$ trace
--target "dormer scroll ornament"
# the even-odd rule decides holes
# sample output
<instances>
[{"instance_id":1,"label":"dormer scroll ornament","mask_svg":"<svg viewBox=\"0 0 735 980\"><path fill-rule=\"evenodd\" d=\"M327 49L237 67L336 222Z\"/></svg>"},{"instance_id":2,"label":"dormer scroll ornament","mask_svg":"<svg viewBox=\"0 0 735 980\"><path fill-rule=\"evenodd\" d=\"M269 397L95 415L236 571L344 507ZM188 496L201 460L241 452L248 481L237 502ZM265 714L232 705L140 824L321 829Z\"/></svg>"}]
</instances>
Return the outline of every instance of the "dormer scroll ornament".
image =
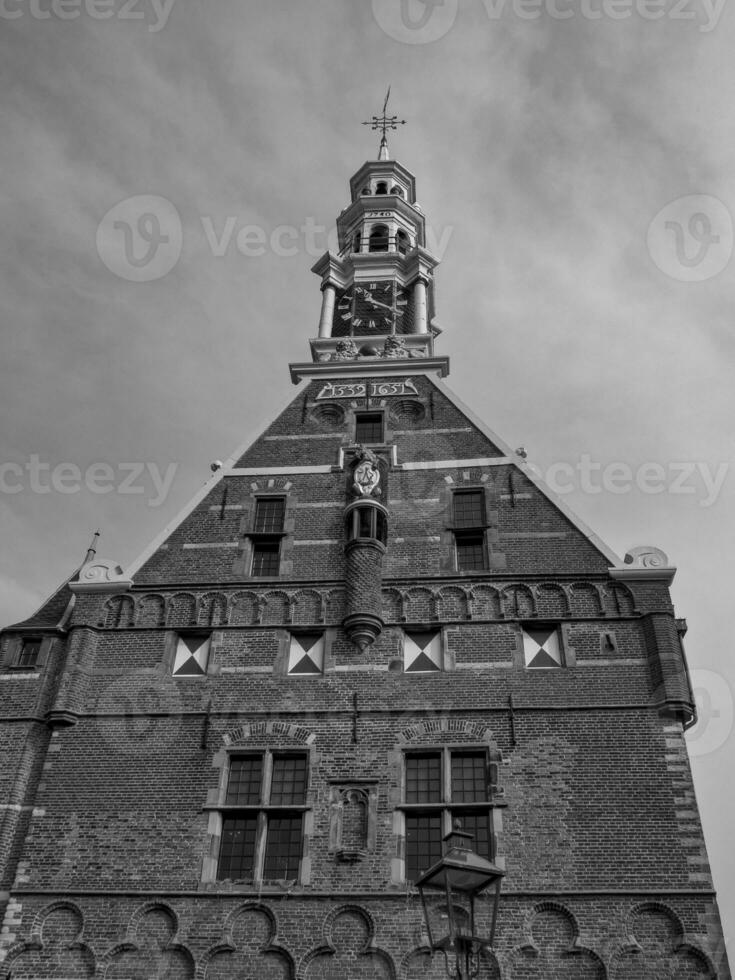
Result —
<instances>
[{"instance_id":1,"label":"dormer scroll ornament","mask_svg":"<svg viewBox=\"0 0 735 980\"><path fill-rule=\"evenodd\" d=\"M365 497L381 495L381 490L377 487L381 479L377 455L371 450L362 444L357 452L359 461L354 472L353 489L356 495Z\"/></svg>"},{"instance_id":2,"label":"dormer scroll ornament","mask_svg":"<svg viewBox=\"0 0 735 980\"><path fill-rule=\"evenodd\" d=\"M666 568L669 564L668 556L662 550L652 546L639 546L630 549L625 556L625 564L640 568Z\"/></svg>"},{"instance_id":3,"label":"dormer scroll ornament","mask_svg":"<svg viewBox=\"0 0 735 980\"><path fill-rule=\"evenodd\" d=\"M82 566L75 580L69 581L69 588L75 593L98 592L119 592L131 589L132 583L125 575L121 567L113 560L93 558Z\"/></svg>"}]
</instances>

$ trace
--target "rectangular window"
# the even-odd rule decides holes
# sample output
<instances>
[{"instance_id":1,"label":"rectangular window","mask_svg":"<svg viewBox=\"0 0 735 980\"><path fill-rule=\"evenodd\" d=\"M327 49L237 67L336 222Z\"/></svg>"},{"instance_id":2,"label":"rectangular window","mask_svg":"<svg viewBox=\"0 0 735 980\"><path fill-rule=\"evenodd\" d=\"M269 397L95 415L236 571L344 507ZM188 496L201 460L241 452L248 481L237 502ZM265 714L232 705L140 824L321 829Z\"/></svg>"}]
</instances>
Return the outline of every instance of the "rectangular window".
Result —
<instances>
[{"instance_id":1,"label":"rectangular window","mask_svg":"<svg viewBox=\"0 0 735 980\"><path fill-rule=\"evenodd\" d=\"M281 544L286 522L286 497L268 496L256 498L252 529L248 532L251 542L251 551L252 555L250 573L251 577L277 577L280 573Z\"/></svg>"},{"instance_id":2,"label":"rectangular window","mask_svg":"<svg viewBox=\"0 0 735 980\"><path fill-rule=\"evenodd\" d=\"M254 861L257 830L257 815L242 817L224 817L218 877L222 879L252 879L254 875Z\"/></svg>"},{"instance_id":3,"label":"rectangular window","mask_svg":"<svg viewBox=\"0 0 735 980\"><path fill-rule=\"evenodd\" d=\"M492 861L492 842L490 820L490 816L488 812L479 813L475 811L455 810L452 818L459 820L463 831L473 835L471 843L472 849L480 856Z\"/></svg>"},{"instance_id":4,"label":"rectangular window","mask_svg":"<svg viewBox=\"0 0 735 980\"><path fill-rule=\"evenodd\" d=\"M487 566L484 533L480 532L476 533L469 533L455 534L457 565L457 570L462 571L485 570Z\"/></svg>"},{"instance_id":5,"label":"rectangular window","mask_svg":"<svg viewBox=\"0 0 735 980\"><path fill-rule=\"evenodd\" d=\"M432 755L406 756L406 803L442 802L441 784L441 755L437 753Z\"/></svg>"},{"instance_id":6,"label":"rectangular window","mask_svg":"<svg viewBox=\"0 0 735 980\"><path fill-rule=\"evenodd\" d=\"M487 800L486 758L484 752L452 753L451 762L452 788L452 802L474 802Z\"/></svg>"},{"instance_id":7,"label":"rectangular window","mask_svg":"<svg viewBox=\"0 0 735 980\"><path fill-rule=\"evenodd\" d=\"M293 879L298 877L302 846L302 816L268 816L266 844L263 879Z\"/></svg>"},{"instance_id":8,"label":"rectangular window","mask_svg":"<svg viewBox=\"0 0 735 980\"><path fill-rule=\"evenodd\" d=\"M453 500L454 506L454 523L456 527L464 528L473 527L481 527L485 524L484 501L484 492L480 490L455 492Z\"/></svg>"},{"instance_id":9,"label":"rectangular window","mask_svg":"<svg viewBox=\"0 0 735 980\"><path fill-rule=\"evenodd\" d=\"M231 760L226 800L227 804L257 805L260 801L260 794L262 778L262 756L255 756L251 757L236 757Z\"/></svg>"},{"instance_id":10,"label":"rectangular window","mask_svg":"<svg viewBox=\"0 0 735 980\"><path fill-rule=\"evenodd\" d=\"M307 757L305 753L274 753L267 752L231 756L222 814L223 819L218 868L218 879L258 881L276 879L281 880L298 878L303 845L303 814L306 809Z\"/></svg>"},{"instance_id":11,"label":"rectangular window","mask_svg":"<svg viewBox=\"0 0 735 980\"><path fill-rule=\"evenodd\" d=\"M285 512L285 498L259 498L256 503L254 529L255 533L278 533L283 531Z\"/></svg>"},{"instance_id":12,"label":"rectangular window","mask_svg":"<svg viewBox=\"0 0 735 980\"><path fill-rule=\"evenodd\" d=\"M406 843L405 847L406 861L406 880L414 880L427 870L442 857L443 841L442 814L421 815L406 814Z\"/></svg>"},{"instance_id":13,"label":"rectangular window","mask_svg":"<svg viewBox=\"0 0 735 980\"><path fill-rule=\"evenodd\" d=\"M24 639L16 663L17 668L34 669L39 661L42 639Z\"/></svg>"},{"instance_id":14,"label":"rectangular window","mask_svg":"<svg viewBox=\"0 0 735 980\"><path fill-rule=\"evenodd\" d=\"M438 861L443 853L443 840L458 820L463 831L474 836L469 845L480 855L491 860L493 848L487 752L479 748L456 749L443 748L430 751L405 753L404 810L405 823L405 879L412 881Z\"/></svg>"},{"instance_id":15,"label":"rectangular window","mask_svg":"<svg viewBox=\"0 0 735 980\"><path fill-rule=\"evenodd\" d=\"M270 803L274 805L304 804L305 800L306 784L306 758L302 755L276 756L273 761L273 768Z\"/></svg>"},{"instance_id":16,"label":"rectangular window","mask_svg":"<svg viewBox=\"0 0 735 980\"><path fill-rule=\"evenodd\" d=\"M359 412L355 414L355 442L359 444L368 443L382 443L384 440L383 421L383 417L382 413Z\"/></svg>"},{"instance_id":17,"label":"rectangular window","mask_svg":"<svg viewBox=\"0 0 735 980\"><path fill-rule=\"evenodd\" d=\"M453 493L452 510L455 545L456 565L458 571L482 571L487 569L487 551L485 537L485 530L487 523L483 489L475 490L458 490Z\"/></svg>"},{"instance_id":18,"label":"rectangular window","mask_svg":"<svg viewBox=\"0 0 735 980\"><path fill-rule=\"evenodd\" d=\"M253 540L252 576L256 577L275 576L279 574L280 560L280 540L271 541L267 540Z\"/></svg>"}]
</instances>

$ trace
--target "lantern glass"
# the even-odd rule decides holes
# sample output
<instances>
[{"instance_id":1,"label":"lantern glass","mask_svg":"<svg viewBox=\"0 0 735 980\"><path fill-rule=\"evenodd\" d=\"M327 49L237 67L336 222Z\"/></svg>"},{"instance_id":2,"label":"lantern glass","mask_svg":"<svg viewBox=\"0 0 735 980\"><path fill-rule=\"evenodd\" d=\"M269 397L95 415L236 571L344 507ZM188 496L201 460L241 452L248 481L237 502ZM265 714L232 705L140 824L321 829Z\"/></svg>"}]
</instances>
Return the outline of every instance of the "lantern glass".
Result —
<instances>
[{"instance_id":1,"label":"lantern glass","mask_svg":"<svg viewBox=\"0 0 735 980\"><path fill-rule=\"evenodd\" d=\"M432 949L455 950L458 956L479 956L480 947L493 944L500 884L505 872L493 863L479 856L467 846L467 835L456 830L445 839L449 847L448 852L426 872L417 879L416 884L421 897L430 945ZM474 935L475 928L474 897L493 885L495 890L490 937L486 940ZM433 938L429 911L426 901L426 892L441 891L445 894L448 931L448 936ZM469 904L469 922L464 922L465 916L456 914L462 907L462 903Z\"/></svg>"}]
</instances>

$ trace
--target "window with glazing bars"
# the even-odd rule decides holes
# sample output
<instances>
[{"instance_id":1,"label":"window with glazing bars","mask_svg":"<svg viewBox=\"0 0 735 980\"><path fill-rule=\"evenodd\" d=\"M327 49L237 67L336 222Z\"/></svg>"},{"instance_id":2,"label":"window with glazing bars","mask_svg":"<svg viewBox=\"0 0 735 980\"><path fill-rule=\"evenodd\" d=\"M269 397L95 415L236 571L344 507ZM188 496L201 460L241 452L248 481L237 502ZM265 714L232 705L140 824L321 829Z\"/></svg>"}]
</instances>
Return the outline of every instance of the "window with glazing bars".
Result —
<instances>
[{"instance_id":1,"label":"window with glazing bars","mask_svg":"<svg viewBox=\"0 0 735 980\"><path fill-rule=\"evenodd\" d=\"M481 527L485 524L484 501L484 492L480 490L462 491L455 492L453 500L454 508L454 527Z\"/></svg>"},{"instance_id":2,"label":"window with glazing bars","mask_svg":"<svg viewBox=\"0 0 735 980\"><path fill-rule=\"evenodd\" d=\"M260 753L233 757L231 761L223 810L223 821L218 870L218 879L247 880L298 879L303 837L303 815L305 808L307 773L305 754L280 754ZM259 853L262 866L257 867Z\"/></svg>"},{"instance_id":3,"label":"window with glazing bars","mask_svg":"<svg viewBox=\"0 0 735 980\"><path fill-rule=\"evenodd\" d=\"M485 535L486 517L483 490L464 490L453 493L453 520L457 571L481 571L487 568Z\"/></svg>"},{"instance_id":4,"label":"window with glazing bars","mask_svg":"<svg viewBox=\"0 0 735 980\"><path fill-rule=\"evenodd\" d=\"M463 830L473 835L472 848L481 856L492 859L491 813L487 773L487 757L484 750L443 750L405 755L405 792L404 796L405 840L405 878L413 881L442 857L443 839L458 819Z\"/></svg>"},{"instance_id":5,"label":"window with glazing bars","mask_svg":"<svg viewBox=\"0 0 735 980\"><path fill-rule=\"evenodd\" d=\"M382 443L384 438L383 433L383 417L381 413L366 413L356 413L355 420L355 442L360 444L367 443Z\"/></svg>"},{"instance_id":6,"label":"window with glazing bars","mask_svg":"<svg viewBox=\"0 0 735 980\"><path fill-rule=\"evenodd\" d=\"M255 515L254 528L255 533L279 533L283 531L285 512L285 499L276 497L265 497L257 499Z\"/></svg>"},{"instance_id":7,"label":"window with glazing bars","mask_svg":"<svg viewBox=\"0 0 735 980\"><path fill-rule=\"evenodd\" d=\"M487 568L486 557L484 532L474 532L470 534L455 532L455 542L457 561L457 570L462 571L483 570Z\"/></svg>"},{"instance_id":8,"label":"window with glazing bars","mask_svg":"<svg viewBox=\"0 0 735 980\"><path fill-rule=\"evenodd\" d=\"M24 639L15 665L20 668L35 668L39 658L42 640L38 639Z\"/></svg>"},{"instance_id":9,"label":"window with glazing bars","mask_svg":"<svg viewBox=\"0 0 735 980\"><path fill-rule=\"evenodd\" d=\"M280 540L270 541L254 540L252 547L252 576L256 577L273 576L278 575L280 566Z\"/></svg>"}]
</instances>

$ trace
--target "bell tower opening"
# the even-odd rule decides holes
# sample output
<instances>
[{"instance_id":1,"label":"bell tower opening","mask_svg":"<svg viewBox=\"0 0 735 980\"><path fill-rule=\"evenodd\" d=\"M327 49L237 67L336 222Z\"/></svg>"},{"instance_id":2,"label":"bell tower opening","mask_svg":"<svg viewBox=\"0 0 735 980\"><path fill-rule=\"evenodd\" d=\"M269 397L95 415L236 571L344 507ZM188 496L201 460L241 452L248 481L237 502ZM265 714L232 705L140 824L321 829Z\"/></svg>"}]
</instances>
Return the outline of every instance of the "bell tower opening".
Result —
<instances>
[{"instance_id":1,"label":"bell tower opening","mask_svg":"<svg viewBox=\"0 0 735 980\"><path fill-rule=\"evenodd\" d=\"M389 231L387 226L383 225L375 225L371 232L369 239L369 252L375 252L388 251L389 245Z\"/></svg>"}]
</instances>

